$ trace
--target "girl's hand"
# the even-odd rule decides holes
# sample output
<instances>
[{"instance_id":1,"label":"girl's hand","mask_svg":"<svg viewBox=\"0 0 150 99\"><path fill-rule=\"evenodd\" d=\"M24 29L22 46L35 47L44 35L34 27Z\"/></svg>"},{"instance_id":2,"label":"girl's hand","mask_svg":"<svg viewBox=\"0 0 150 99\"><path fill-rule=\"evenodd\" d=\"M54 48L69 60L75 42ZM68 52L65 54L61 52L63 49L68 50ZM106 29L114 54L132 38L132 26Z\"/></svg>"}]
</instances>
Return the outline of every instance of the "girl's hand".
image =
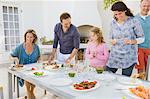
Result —
<instances>
[{"instance_id":1,"label":"girl's hand","mask_svg":"<svg viewBox=\"0 0 150 99\"><path fill-rule=\"evenodd\" d=\"M93 57L96 57L96 53L97 52L93 51Z\"/></svg>"}]
</instances>

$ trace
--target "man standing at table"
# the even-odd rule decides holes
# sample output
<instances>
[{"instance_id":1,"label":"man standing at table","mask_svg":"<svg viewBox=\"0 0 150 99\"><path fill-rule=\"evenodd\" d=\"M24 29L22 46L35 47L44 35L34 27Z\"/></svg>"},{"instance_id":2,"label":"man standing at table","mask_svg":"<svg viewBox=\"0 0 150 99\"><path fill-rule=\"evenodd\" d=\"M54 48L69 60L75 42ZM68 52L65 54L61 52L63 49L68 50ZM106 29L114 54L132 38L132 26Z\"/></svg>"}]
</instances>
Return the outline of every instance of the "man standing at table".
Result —
<instances>
[{"instance_id":1,"label":"man standing at table","mask_svg":"<svg viewBox=\"0 0 150 99\"><path fill-rule=\"evenodd\" d=\"M57 56L57 60L61 63L63 63L70 64L74 59L75 61L75 56L78 50L80 42L80 36L78 31L76 27L72 24L71 23L71 17L69 13L62 13L60 16L60 23L56 24L55 28L54 29L54 39L53 48L48 61L49 61L49 63L54 60L56 53L58 44L59 42L60 47L59 52Z\"/></svg>"},{"instance_id":2,"label":"man standing at table","mask_svg":"<svg viewBox=\"0 0 150 99\"><path fill-rule=\"evenodd\" d=\"M145 41L143 43L139 44L138 49L138 58L139 64L135 67L138 69L138 73L146 72L148 70L145 70L149 68L145 66L147 66L148 56L149 54L150 56L150 15L148 15L150 8L150 0L141 0L140 9L140 13L137 15L136 16L140 22L142 26L144 33L145 37Z\"/></svg>"}]
</instances>

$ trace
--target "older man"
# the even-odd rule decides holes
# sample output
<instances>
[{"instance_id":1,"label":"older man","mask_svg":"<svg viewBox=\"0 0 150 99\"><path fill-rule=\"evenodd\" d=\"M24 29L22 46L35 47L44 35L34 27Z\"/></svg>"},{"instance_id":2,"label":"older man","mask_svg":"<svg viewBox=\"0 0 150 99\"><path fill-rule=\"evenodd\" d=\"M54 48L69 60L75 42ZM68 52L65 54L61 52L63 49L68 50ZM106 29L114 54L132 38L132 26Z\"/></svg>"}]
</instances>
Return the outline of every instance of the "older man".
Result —
<instances>
[{"instance_id":1,"label":"older man","mask_svg":"<svg viewBox=\"0 0 150 99\"><path fill-rule=\"evenodd\" d=\"M150 8L150 0L141 0L140 9L140 13L137 15L136 16L140 22L142 26L144 33L145 37L145 41L143 43L139 44L138 49L138 58L139 64L135 67L138 69L138 73L145 72L146 72L147 65L148 55L150 55L150 15L148 15Z\"/></svg>"},{"instance_id":2,"label":"older man","mask_svg":"<svg viewBox=\"0 0 150 99\"><path fill-rule=\"evenodd\" d=\"M67 63L67 64L71 63L78 50L80 42L80 36L78 31L76 27L72 24L71 23L71 17L69 13L62 13L60 17L60 23L56 24L54 31L55 32L54 34L54 38L53 49L51 54L49 58L49 63L54 60L54 57L56 53L57 45L58 47L58 41L60 46L60 51L57 56L57 60L61 63Z\"/></svg>"}]
</instances>

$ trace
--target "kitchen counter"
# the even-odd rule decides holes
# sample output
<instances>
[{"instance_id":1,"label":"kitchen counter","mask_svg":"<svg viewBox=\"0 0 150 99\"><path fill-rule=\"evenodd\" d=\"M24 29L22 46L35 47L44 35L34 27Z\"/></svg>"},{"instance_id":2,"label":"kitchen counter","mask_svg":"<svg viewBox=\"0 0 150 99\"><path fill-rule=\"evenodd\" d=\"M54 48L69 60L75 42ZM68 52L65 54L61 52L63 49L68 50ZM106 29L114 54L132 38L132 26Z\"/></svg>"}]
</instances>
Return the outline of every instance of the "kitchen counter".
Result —
<instances>
[{"instance_id":1,"label":"kitchen counter","mask_svg":"<svg viewBox=\"0 0 150 99\"><path fill-rule=\"evenodd\" d=\"M53 45L39 45L40 49L49 49L53 48ZM80 43L80 48L83 49L81 48L86 48L87 44L88 43ZM59 47L59 46L58 45L58 47Z\"/></svg>"}]
</instances>

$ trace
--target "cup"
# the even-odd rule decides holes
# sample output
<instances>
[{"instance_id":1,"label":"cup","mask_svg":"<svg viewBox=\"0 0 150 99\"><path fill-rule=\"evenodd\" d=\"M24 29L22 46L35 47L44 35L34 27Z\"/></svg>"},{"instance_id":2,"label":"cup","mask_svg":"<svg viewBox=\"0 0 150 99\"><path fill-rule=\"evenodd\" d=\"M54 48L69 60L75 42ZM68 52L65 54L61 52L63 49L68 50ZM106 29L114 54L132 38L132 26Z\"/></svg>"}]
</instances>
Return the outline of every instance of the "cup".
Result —
<instances>
[{"instance_id":1,"label":"cup","mask_svg":"<svg viewBox=\"0 0 150 99\"><path fill-rule=\"evenodd\" d=\"M78 60L76 63L77 72L80 73L85 71L87 67L84 60Z\"/></svg>"},{"instance_id":2,"label":"cup","mask_svg":"<svg viewBox=\"0 0 150 99\"><path fill-rule=\"evenodd\" d=\"M69 64L69 67L72 68L74 67L74 64Z\"/></svg>"},{"instance_id":3,"label":"cup","mask_svg":"<svg viewBox=\"0 0 150 99\"><path fill-rule=\"evenodd\" d=\"M97 68L96 67L96 72L99 74L103 73L104 69L101 67Z\"/></svg>"}]
</instances>

